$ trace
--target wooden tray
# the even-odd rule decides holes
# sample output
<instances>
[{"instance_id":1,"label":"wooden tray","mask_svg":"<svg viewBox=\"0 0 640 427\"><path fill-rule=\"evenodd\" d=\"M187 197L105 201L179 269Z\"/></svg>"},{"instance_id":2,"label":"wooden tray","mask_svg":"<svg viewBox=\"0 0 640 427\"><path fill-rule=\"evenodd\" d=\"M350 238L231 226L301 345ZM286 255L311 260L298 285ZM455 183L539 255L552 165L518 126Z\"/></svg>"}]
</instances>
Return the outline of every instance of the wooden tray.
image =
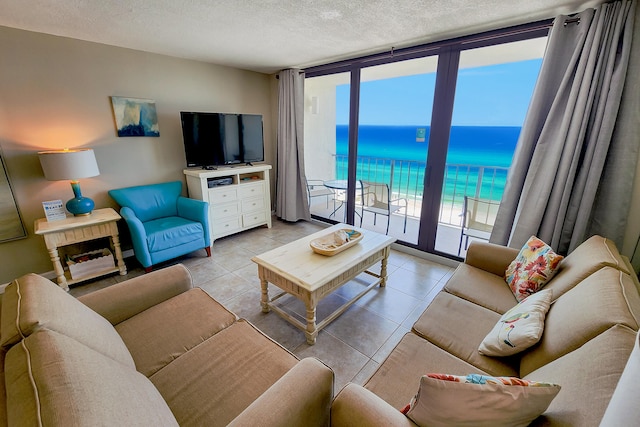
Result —
<instances>
[{"instance_id":1,"label":"wooden tray","mask_svg":"<svg viewBox=\"0 0 640 427\"><path fill-rule=\"evenodd\" d=\"M363 237L362 233L353 229L344 228L344 229L337 230L337 232L344 231L349 236L349 240L344 243L335 243L334 235L336 232L331 233L311 241L310 244L311 249L316 253L327 256L332 256L341 252L358 243Z\"/></svg>"}]
</instances>

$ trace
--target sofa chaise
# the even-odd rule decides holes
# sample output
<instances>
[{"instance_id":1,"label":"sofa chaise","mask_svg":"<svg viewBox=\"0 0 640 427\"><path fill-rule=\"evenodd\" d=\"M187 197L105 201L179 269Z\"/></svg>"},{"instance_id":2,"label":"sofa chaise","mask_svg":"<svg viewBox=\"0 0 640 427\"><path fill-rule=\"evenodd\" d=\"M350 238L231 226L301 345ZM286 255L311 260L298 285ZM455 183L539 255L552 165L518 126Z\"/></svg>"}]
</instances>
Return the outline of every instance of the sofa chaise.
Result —
<instances>
[{"instance_id":1,"label":"sofa chaise","mask_svg":"<svg viewBox=\"0 0 640 427\"><path fill-rule=\"evenodd\" d=\"M203 426L232 425L241 426L328 425L331 401L333 397L333 371L314 358L300 360L243 319L239 319L199 288L193 288L188 270L179 264L125 281L76 299L45 278L31 273L15 280L6 289L2 300L0 354L3 380L0 389L0 425L19 426L172 426Z\"/></svg>"},{"instance_id":2,"label":"sofa chaise","mask_svg":"<svg viewBox=\"0 0 640 427\"><path fill-rule=\"evenodd\" d=\"M640 353L638 341L640 301L638 280L626 258L621 257L612 241L594 235L560 262L557 272L543 288L551 290L552 302L544 320L544 330L539 342L519 353L505 357L485 356L478 351L481 343L503 315L518 302L503 277L507 267L518 254L518 250L490 244L474 242L470 245L466 258L416 322L364 386L349 384L338 393L332 405L332 426L415 426L413 420L399 412L413 399L420 387L422 376L431 373L465 376L469 374L519 378L526 380L559 384L561 388L544 413L533 420L533 426L599 426L623 426L640 425L639 393ZM456 425L474 425L474 413L466 413L469 423ZM452 398L454 410L464 413L464 408ZM634 356L630 357L635 345Z\"/></svg>"}]
</instances>

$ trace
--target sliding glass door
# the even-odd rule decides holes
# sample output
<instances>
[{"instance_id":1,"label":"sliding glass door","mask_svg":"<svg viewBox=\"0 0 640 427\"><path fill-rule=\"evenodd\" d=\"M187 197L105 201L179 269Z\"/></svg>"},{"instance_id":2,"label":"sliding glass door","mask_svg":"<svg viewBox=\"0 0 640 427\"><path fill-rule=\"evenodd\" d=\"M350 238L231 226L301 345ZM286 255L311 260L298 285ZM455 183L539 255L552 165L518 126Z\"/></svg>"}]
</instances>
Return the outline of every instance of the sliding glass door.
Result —
<instances>
[{"instance_id":1,"label":"sliding glass door","mask_svg":"<svg viewBox=\"0 0 640 427\"><path fill-rule=\"evenodd\" d=\"M306 71L305 90L305 166L309 187L308 192L312 216L331 222L345 222L397 237L398 242L420 250L450 257L463 257L467 241L487 237L501 197L513 153L540 66L549 26L549 22L533 24L499 34L494 33L440 44L421 46L329 65ZM489 203L489 208L471 207L472 198ZM481 220L487 223L481 231L470 228Z\"/></svg>"},{"instance_id":2,"label":"sliding glass door","mask_svg":"<svg viewBox=\"0 0 640 427\"><path fill-rule=\"evenodd\" d=\"M424 186L424 175L426 166L437 63L437 57L431 56L365 68L361 71L357 150L356 179L356 220L365 228L388 234L406 242L417 244L420 216Z\"/></svg>"},{"instance_id":3,"label":"sliding glass door","mask_svg":"<svg viewBox=\"0 0 640 427\"><path fill-rule=\"evenodd\" d=\"M328 221L344 222L346 215L346 184L347 164L344 160L348 158L348 140L350 97L350 73L337 73L305 80L305 125L304 129L305 149L305 170L308 183L307 190L311 213L314 217Z\"/></svg>"},{"instance_id":4,"label":"sliding glass door","mask_svg":"<svg viewBox=\"0 0 640 427\"><path fill-rule=\"evenodd\" d=\"M532 39L466 50L460 53L455 94L438 221L435 250L451 255L464 257L468 243L475 239L487 240L493 226L518 138L540 68L547 38Z\"/></svg>"}]
</instances>

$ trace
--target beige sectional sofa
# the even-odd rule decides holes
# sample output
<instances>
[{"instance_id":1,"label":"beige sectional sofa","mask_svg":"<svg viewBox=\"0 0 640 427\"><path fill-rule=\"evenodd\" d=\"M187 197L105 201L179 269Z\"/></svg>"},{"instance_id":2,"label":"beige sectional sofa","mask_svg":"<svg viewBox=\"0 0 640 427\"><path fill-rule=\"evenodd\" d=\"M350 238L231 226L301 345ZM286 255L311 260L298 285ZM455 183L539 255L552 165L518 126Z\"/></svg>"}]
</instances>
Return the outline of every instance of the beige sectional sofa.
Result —
<instances>
[{"instance_id":1,"label":"beige sectional sofa","mask_svg":"<svg viewBox=\"0 0 640 427\"><path fill-rule=\"evenodd\" d=\"M464 375L475 373L497 376L514 376L529 380L556 383L562 387L544 414L537 418L532 425L559 426L597 426L602 421L606 426L640 425L637 376L640 371L640 351L637 347L640 312L639 283L627 260L622 257L612 242L599 236L593 236L563 260L557 273L543 289L552 289L553 301L545 319L543 335L539 343L520 353L509 357L491 357L480 354L477 350L484 338L507 310L518 303L502 277L507 267L519 251L486 243L473 243L469 248L465 262L460 264L446 285L364 386L349 384L341 390L332 405L332 426L365 426L370 425L411 426L416 424L399 412L418 391L421 376L430 373ZM628 366L609 410L608 405L628 361ZM634 357L629 358L635 343Z\"/></svg>"},{"instance_id":2,"label":"beige sectional sofa","mask_svg":"<svg viewBox=\"0 0 640 427\"><path fill-rule=\"evenodd\" d=\"M12 426L91 426L95 425L142 426L197 426L236 425L241 426L328 425L330 406L333 395L333 372L317 359L299 359L248 323L227 310L199 288L192 288L189 272L180 264L105 288L76 300L50 281L32 273L17 279L6 288L2 301L0 338L3 380L0 389L0 423Z\"/></svg>"}]
</instances>

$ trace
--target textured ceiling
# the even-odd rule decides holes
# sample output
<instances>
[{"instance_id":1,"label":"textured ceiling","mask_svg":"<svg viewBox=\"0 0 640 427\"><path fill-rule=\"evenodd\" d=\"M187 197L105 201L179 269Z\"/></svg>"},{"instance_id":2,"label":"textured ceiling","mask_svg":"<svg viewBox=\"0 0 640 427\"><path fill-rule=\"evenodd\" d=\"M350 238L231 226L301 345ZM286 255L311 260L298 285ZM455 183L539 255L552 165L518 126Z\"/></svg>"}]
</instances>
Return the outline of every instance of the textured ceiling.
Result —
<instances>
[{"instance_id":1,"label":"textured ceiling","mask_svg":"<svg viewBox=\"0 0 640 427\"><path fill-rule=\"evenodd\" d=\"M344 0L118 0L0 0L0 25L10 27L219 64L271 74L283 68L312 66L361 55L525 23L579 11L597 4L602 0Z\"/></svg>"}]
</instances>

